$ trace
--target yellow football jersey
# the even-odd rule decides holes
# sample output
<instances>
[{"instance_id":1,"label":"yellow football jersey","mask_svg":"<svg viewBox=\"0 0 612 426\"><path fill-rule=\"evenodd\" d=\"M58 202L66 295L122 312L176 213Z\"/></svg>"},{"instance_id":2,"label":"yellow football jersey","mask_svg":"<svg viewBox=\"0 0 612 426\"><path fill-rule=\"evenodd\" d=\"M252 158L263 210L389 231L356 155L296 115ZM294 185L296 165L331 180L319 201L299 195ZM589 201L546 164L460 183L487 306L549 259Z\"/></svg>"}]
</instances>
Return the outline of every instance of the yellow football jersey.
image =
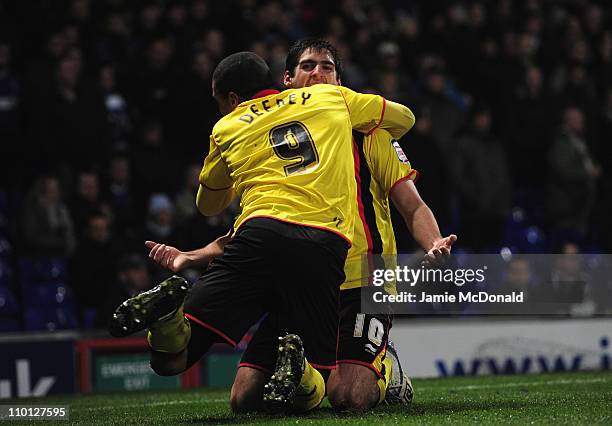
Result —
<instances>
[{"instance_id":1,"label":"yellow football jersey","mask_svg":"<svg viewBox=\"0 0 612 426\"><path fill-rule=\"evenodd\" d=\"M351 241L354 227L356 188L354 181L351 128L366 132L383 125L400 134L404 133L414 124L414 115L404 106L400 115L394 106L394 114L385 114L386 101L380 96L357 93L342 87L323 84L305 88L289 90L240 103L234 111L220 119L214 127L210 140L210 150L200 175L200 184L209 191L232 188L241 199L241 212L235 223L235 229L252 217L271 217L289 222L327 229Z\"/></svg>"},{"instance_id":2,"label":"yellow football jersey","mask_svg":"<svg viewBox=\"0 0 612 426\"><path fill-rule=\"evenodd\" d=\"M381 265L376 263L381 260L379 256L367 256L371 254L396 254L396 246L389 205L389 194L394 186L408 179L414 180L417 176L417 171L412 169L411 165L399 144L386 130L376 129L372 134L365 136L358 132L353 132L353 138L355 169L355 177L357 185L357 203L353 244L349 251L345 267L346 281L342 284L341 289L355 288L367 284L374 268L394 268L394 265Z\"/></svg>"}]
</instances>

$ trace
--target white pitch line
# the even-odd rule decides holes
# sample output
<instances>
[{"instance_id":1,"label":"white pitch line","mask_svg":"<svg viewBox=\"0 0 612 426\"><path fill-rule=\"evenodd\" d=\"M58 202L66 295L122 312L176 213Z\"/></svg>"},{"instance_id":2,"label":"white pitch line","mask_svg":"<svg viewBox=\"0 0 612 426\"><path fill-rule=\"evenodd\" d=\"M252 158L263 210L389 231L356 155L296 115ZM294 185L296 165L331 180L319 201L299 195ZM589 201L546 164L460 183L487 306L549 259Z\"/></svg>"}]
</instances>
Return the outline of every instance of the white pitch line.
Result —
<instances>
[{"instance_id":1,"label":"white pitch line","mask_svg":"<svg viewBox=\"0 0 612 426\"><path fill-rule=\"evenodd\" d=\"M578 384L599 383L608 382L608 379L600 378L596 378L592 379L564 379L549 381L518 382L511 382L487 385L472 385L439 387L415 386L415 391L426 390L424 391L433 390L441 390L445 389L450 390L470 390L494 388L515 387L549 385L572 384Z\"/></svg>"}]
</instances>

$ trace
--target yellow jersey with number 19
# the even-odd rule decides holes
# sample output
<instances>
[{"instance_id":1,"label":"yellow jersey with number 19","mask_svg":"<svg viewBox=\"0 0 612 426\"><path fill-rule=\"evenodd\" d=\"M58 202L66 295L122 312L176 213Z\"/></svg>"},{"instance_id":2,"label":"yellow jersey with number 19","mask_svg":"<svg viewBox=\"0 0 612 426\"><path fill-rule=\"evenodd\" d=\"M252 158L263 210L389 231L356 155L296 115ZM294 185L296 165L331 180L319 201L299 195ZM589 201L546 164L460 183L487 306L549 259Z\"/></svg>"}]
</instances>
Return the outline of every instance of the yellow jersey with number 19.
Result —
<instances>
[{"instance_id":1,"label":"yellow jersey with number 19","mask_svg":"<svg viewBox=\"0 0 612 426\"><path fill-rule=\"evenodd\" d=\"M322 228L337 233L350 242L353 234L356 192L354 179L351 129L369 132L384 123L400 133L404 133L414 124L414 117L408 108L402 107L401 119L396 115L392 123L384 121L386 101L381 96L357 93L344 87L321 84L305 88L292 89L243 102L215 124L210 140L210 150L200 175L200 184L208 190L226 190L231 187L241 198L241 212L236 220L234 229L252 217L269 217L288 222Z\"/></svg>"}]
</instances>

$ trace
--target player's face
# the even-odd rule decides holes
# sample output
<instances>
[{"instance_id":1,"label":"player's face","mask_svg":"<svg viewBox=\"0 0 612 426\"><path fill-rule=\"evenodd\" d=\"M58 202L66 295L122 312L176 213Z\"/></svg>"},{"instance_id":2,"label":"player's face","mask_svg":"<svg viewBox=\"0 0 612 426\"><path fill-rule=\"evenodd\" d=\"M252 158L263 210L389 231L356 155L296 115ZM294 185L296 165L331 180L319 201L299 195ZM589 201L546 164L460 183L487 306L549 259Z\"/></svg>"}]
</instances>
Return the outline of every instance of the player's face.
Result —
<instances>
[{"instance_id":1,"label":"player's face","mask_svg":"<svg viewBox=\"0 0 612 426\"><path fill-rule=\"evenodd\" d=\"M285 86L292 88L297 88L306 87L322 83L337 85L341 84L337 74L335 64L330 53L326 51L314 51L308 48L302 54L294 71L294 75L290 76L288 71L285 71L284 82Z\"/></svg>"}]
</instances>

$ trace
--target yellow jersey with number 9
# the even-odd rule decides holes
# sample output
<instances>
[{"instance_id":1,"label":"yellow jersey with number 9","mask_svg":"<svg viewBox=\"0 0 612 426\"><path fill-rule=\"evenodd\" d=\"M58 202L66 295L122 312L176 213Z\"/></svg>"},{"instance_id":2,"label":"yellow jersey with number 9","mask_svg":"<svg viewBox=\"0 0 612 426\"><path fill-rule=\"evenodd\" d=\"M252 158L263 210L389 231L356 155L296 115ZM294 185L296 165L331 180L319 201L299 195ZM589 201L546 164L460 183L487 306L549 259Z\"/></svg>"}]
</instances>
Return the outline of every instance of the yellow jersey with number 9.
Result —
<instances>
[{"instance_id":1,"label":"yellow jersey with number 9","mask_svg":"<svg viewBox=\"0 0 612 426\"><path fill-rule=\"evenodd\" d=\"M210 150L200 174L200 184L208 190L225 190L231 187L241 198L241 212L236 220L234 229L252 217L271 217L288 222L322 228L337 233L350 242L353 234L356 192L351 129L367 132L377 127L383 122L386 102L381 96L357 93L344 87L321 84L305 88L292 89L243 102L215 124L210 139ZM401 131L406 132L415 121L412 115L412 122L403 122Z\"/></svg>"}]
</instances>

